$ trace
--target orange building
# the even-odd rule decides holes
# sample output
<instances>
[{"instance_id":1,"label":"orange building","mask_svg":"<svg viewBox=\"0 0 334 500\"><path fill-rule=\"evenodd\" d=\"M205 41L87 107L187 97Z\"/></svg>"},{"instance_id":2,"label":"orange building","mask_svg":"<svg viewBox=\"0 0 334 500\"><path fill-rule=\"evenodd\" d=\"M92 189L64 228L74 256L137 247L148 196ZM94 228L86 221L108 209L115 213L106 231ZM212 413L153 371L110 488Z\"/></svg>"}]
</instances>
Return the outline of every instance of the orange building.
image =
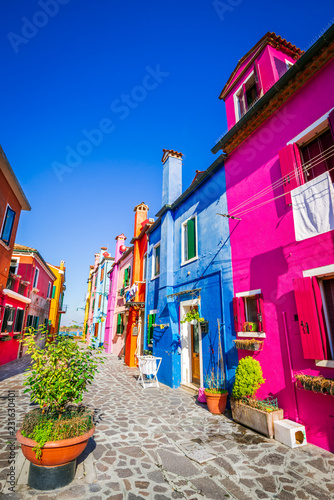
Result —
<instances>
[{"instance_id":1,"label":"orange building","mask_svg":"<svg viewBox=\"0 0 334 500\"><path fill-rule=\"evenodd\" d=\"M129 308L129 312L126 335L125 356L125 363L131 367L137 366L136 355L141 355L143 351L144 329L144 315L145 301L146 281L147 244L148 240L147 231L154 221L147 218L148 210L148 206L142 202L134 208L135 215L134 230L134 236L130 243L133 244L133 258L131 282L131 288L129 293L126 297L126 302L125 306Z\"/></svg>"}]
</instances>

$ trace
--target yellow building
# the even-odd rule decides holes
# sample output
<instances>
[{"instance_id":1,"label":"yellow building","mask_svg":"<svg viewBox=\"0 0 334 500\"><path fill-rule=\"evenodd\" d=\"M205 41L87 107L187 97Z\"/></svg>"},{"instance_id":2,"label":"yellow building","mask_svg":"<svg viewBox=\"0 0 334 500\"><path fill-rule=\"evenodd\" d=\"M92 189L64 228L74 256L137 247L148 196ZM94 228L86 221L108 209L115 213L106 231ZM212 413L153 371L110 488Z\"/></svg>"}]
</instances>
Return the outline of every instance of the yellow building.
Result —
<instances>
[{"instance_id":1,"label":"yellow building","mask_svg":"<svg viewBox=\"0 0 334 500\"><path fill-rule=\"evenodd\" d=\"M85 311L83 329L83 340L86 340L87 330L89 326L88 324L89 310L91 294L92 282L92 274L94 267L95 266L90 266L89 277L87 281L88 284L86 297L85 300Z\"/></svg>"},{"instance_id":2,"label":"yellow building","mask_svg":"<svg viewBox=\"0 0 334 500\"><path fill-rule=\"evenodd\" d=\"M66 313L67 306L63 305L64 292L66 288L65 283L65 271L66 269L64 261L61 261L60 266L55 266L48 263L48 266L53 273L57 277L53 287L51 300L49 318L50 332L53 336L59 332L61 314Z\"/></svg>"}]
</instances>

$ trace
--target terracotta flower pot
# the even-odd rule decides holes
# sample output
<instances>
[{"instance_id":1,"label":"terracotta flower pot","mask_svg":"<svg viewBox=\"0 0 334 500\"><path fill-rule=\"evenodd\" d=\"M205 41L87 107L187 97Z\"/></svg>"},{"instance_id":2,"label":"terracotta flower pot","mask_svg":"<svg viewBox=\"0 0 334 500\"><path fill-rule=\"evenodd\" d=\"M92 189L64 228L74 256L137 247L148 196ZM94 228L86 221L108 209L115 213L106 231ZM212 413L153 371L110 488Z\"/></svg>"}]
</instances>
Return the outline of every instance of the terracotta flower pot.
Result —
<instances>
[{"instance_id":1,"label":"terracotta flower pot","mask_svg":"<svg viewBox=\"0 0 334 500\"><path fill-rule=\"evenodd\" d=\"M227 400L228 393L213 393L205 391L206 400L209 411L214 414L220 414L224 413L226 408Z\"/></svg>"},{"instance_id":2,"label":"terracotta flower pot","mask_svg":"<svg viewBox=\"0 0 334 500\"><path fill-rule=\"evenodd\" d=\"M35 440L22 436L20 428L17 432L16 437L21 446L24 456L31 462L36 465L41 466L53 467L67 464L77 458L83 451L86 447L89 439L95 432L95 426L86 433L78 437L55 441L46 442L42 449L42 455L41 460L37 458L33 449L37 444Z\"/></svg>"}]
</instances>

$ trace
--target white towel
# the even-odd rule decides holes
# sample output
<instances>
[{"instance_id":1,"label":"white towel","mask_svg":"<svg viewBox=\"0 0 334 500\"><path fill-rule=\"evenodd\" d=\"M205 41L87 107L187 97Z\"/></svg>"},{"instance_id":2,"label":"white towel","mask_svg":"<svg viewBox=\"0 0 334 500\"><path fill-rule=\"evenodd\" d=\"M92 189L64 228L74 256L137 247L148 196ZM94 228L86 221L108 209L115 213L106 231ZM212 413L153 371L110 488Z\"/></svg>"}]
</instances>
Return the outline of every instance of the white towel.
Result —
<instances>
[{"instance_id":1,"label":"white towel","mask_svg":"<svg viewBox=\"0 0 334 500\"><path fill-rule=\"evenodd\" d=\"M325 173L291 191L293 212L294 223L296 240L299 241L328 232L334 229L334 191L332 182L329 173Z\"/></svg>"}]
</instances>

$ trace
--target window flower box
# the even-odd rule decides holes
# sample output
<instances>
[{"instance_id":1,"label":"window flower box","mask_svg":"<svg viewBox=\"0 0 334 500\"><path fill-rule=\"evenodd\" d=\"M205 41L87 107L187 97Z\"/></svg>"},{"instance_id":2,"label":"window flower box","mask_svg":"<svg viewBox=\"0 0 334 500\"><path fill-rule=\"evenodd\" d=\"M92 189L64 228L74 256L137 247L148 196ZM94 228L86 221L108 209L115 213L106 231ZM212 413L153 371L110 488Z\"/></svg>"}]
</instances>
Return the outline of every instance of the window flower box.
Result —
<instances>
[{"instance_id":1,"label":"window flower box","mask_svg":"<svg viewBox=\"0 0 334 500\"><path fill-rule=\"evenodd\" d=\"M236 339L238 340L233 340L237 349L241 349L253 351L258 351L262 350L264 342L264 341L259 340L255 339Z\"/></svg>"},{"instance_id":2,"label":"window flower box","mask_svg":"<svg viewBox=\"0 0 334 500\"><path fill-rule=\"evenodd\" d=\"M328 394L334 397L334 380L330 379L327 379L322 376L313 376L307 375L303 373L295 374L297 388L315 392L316 393L324 394Z\"/></svg>"},{"instance_id":3,"label":"window flower box","mask_svg":"<svg viewBox=\"0 0 334 500\"><path fill-rule=\"evenodd\" d=\"M0 335L0 341L2 341L3 342L12 340L12 337L9 335Z\"/></svg>"}]
</instances>

